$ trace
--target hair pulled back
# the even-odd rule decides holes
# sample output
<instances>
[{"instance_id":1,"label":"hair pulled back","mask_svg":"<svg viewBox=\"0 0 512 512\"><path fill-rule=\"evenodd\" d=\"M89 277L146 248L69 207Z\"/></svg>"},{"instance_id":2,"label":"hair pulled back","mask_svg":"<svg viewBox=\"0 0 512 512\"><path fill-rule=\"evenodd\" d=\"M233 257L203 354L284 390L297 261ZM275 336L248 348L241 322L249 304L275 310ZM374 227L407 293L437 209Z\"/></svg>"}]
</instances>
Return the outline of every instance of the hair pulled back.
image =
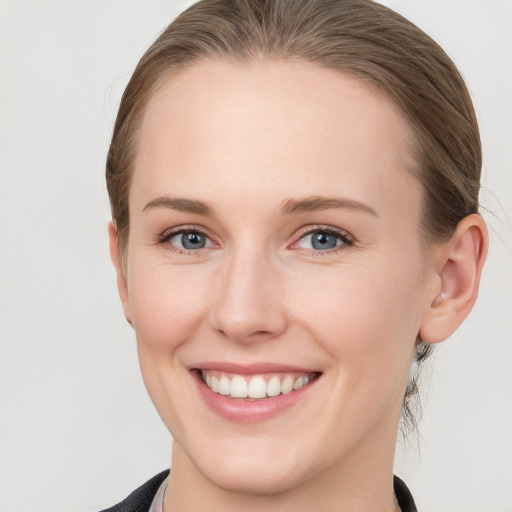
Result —
<instances>
[{"instance_id":1,"label":"hair pulled back","mask_svg":"<svg viewBox=\"0 0 512 512\"><path fill-rule=\"evenodd\" d=\"M248 64L258 59L301 60L350 74L384 92L399 109L411 128L416 166L412 171L422 183L424 190L420 230L427 245L448 239L464 216L478 212L478 199L482 154L477 121L469 94L462 78L452 61L437 43L412 23L390 9L370 0L201 0L180 14L163 32L141 58L123 94L114 129L106 164L107 186L121 251L125 251L129 235L129 208L128 199L139 128L146 104L155 91L172 76L201 60L221 58ZM402 418L407 431L417 425L411 409L411 401L417 393L416 371L413 370L404 401ZM416 359L417 365L429 356L432 347L419 341Z\"/></svg>"}]
</instances>

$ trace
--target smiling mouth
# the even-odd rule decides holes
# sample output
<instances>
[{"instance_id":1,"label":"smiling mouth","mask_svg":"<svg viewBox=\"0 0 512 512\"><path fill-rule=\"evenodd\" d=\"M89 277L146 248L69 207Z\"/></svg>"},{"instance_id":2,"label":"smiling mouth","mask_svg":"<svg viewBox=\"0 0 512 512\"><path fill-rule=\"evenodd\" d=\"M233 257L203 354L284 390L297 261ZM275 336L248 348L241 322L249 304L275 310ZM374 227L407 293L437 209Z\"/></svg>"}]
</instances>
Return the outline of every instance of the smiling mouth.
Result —
<instances>
[{"instance_id":1,"label":"smiling mouth","mask_svg":"<svg viewBox=\"0 0 512 512\"><path fill-rule=\"evenodd\" d=\"M278 373L254 375L243 375L230 373L214 370L200 370L199 374L202 381L212 392L232 398L245 398L251 400L260 400L288 394L307 386L321 375L317 372L305 373Z\"/></svg>"}]
</instances>

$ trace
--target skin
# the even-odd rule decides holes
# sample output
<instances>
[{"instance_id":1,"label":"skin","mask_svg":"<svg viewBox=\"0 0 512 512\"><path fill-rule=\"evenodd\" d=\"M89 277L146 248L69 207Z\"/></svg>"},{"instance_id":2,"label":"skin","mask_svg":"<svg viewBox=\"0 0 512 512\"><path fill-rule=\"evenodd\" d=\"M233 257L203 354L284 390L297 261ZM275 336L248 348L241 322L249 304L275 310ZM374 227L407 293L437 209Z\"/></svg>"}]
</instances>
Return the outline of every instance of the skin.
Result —
<instances>
[{"instance_id":1,"label":"skin","mask_svg":"<svg viewBox=\"0 0 512 512\"><path fill-rule=\"evenodd\" d=\"M110 227L111 249L125 315L136 331L142 375L154 404L174 438L172 472L164 510L397 511L392 485L393 457L400 412L417 336L434 343L448 337L473 307L487 245L485 227L478 215L464 219L450 241L426 251L419 234L422 187L413 175L409 128L387 97L340 73L305 63L259 61L244 66L222 61L209 61L193 66L167 82L150 100L143 118L130 193L130 232L126 255L119 254L115 226ZM265 361L309 368L323 374L297 404L267 421L245 424L218 417L201 399L189 369L203 361L225 361L243 364ZM203 249L182 251L181 236L167 237L169 230L184 228L200 231L209 238ZM313 250L307 232L328 228L340 232L335 249ZM350 206L328 204L282 213L283 205L311 198L342 198ZM210 212L180 211L161 198L186 199L207 203Z\"/></svg>"}]
</instances>

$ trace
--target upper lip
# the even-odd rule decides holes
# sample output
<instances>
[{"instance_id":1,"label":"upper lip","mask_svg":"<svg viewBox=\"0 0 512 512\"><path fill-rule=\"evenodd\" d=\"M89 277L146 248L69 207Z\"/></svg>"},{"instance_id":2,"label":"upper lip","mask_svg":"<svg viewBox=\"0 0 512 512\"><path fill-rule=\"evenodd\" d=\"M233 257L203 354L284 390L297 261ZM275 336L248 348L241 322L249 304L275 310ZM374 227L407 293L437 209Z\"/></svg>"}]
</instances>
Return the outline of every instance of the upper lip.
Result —
<instances>
[{"instance_id":1,"label":"upper lip","mask_svg":"<svg viewBox=\"0 0 512 512\"><path fill-rule=\"evenodd\" d=\"M213 370L242 375L250 375L270 373L311 373L315 372L320 373L318 370L309 368L282 364L269 362L261 362L246 364L233 363L229 362L211 361L200 363L189 368L191 370Z\"/></svg>"}]
</instances>

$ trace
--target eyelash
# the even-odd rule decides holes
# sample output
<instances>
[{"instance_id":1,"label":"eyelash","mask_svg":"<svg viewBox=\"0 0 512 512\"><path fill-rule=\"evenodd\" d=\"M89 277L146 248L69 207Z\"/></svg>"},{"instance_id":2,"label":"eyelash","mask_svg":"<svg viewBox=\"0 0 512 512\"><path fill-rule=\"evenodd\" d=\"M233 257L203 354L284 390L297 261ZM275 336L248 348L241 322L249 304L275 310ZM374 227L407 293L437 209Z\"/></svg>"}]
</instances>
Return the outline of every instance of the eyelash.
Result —
<instances>
[{"instance_id":1,"label":"eyelash","mask_svg":"<svg viewBox=\"0 0 512 512\"><path fill-rule=\"evenodd\" d=\"M165 246L166 250L180 254L185 255L197 255L200 249L192 250L188 250L183 248L179 248L168 243L172 238L181 234L190 233L195 233L199 234L203 236L207 239L213 242L212 238L205 233L204 229L197 226L185 226L176 229L168 230L158 237L157 243L160 245Z\"/></svg>"},{"instance_id":2,"label":"eyelash","mask_svg":"<svg viewBox=\"0 0 512 512\"><path fill-rule=\"evenodd\" d=\"M343 230L338 229L331 226L319 225L315 226L308 226L300 229L295 236L296 240L289 246L292 247L298 243L307 236L316 233L325 233L337 237L342 243L338 246L324 250L304 250L311 255L321 255L337 253L345 250L354 245L354 241L353 237ZM167 244L166 249L170 251L185 255L197 255L200 249L190 250L179 248L168 243L172 238L181 234L190 233L196 233L202 235L212 242L217 245L210 236L205 233L204 229L196 226L186 226L181 228L166 231L158 237L157 243L163 246Z\"/></svg>"},{"instance_id":3,"label":"eyelash","mask_svg":"<svg viewBox=\"0 0 512 512\"><path fill-rule=\"evenodd\" d=\"M317 225L315 226L308 226L299 230L296 236L296 240L292 245L292 246L297 244L307 236L316 233L325 233L336 237L342 241L340 245L330 249L324 250L306 250L308 254L315 255L321 255L332 254L347 250L349 248L354 245L355 241L351 235L345 231L331 226L321 225Z\"/></svg>"}]
</instances>

